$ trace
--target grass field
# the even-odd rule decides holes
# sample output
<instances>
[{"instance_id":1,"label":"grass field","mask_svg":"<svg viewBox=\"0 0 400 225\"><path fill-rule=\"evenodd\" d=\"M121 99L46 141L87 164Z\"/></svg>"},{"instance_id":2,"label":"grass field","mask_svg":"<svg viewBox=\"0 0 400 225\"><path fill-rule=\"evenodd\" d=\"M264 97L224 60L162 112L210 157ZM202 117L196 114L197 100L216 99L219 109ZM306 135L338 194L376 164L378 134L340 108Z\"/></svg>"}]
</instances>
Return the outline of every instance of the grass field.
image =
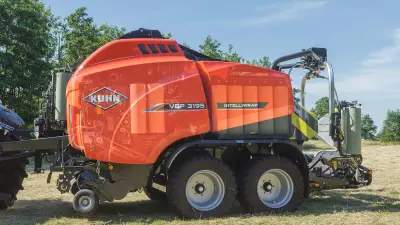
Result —
<instances>
[{"instance_id":1,"label":"grass field","mask_svg":"<svg viewBox=\"0 0 400 225\"><path fill-rule=\"evenodd\" d=\"M18 200L14 207L4 212L0 212L0 224L112 224L116 223L133 224L256 224L353 224L400 224L400 146L382 146L366 143L363 149L364 165L374 170L374 179L372 185L364 188L353 190L332 190L304 199L304 203L294 213L277 214L273 215L263 214L247 215L242 213L240 206L236 204L230 214L223 218L204 220L182 220L176 217L165 203L151 201L142 193L129 194L124 200L112 203L103 203L97 213L93 216L86 218L76 216L71 205L72 195L68 194L60 195L55 186L55 174L51 184L46 183L47 174L31 175L24 181L25 190L18 195ZM319 143L313 142L309 144L309 151L313 147L324 148Z\"/></svg>"}]
</instances>

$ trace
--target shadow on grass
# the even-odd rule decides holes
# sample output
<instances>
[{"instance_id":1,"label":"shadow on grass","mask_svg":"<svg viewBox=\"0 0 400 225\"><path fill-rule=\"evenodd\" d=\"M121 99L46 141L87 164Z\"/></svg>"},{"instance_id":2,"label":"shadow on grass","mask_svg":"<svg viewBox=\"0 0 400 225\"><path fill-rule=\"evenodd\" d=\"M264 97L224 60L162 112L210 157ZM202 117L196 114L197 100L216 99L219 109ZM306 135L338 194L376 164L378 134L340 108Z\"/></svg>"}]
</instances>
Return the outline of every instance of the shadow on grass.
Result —
<instances>
[{"instance_id":1,"label":"shadow on grass","mask_svg":"<svg viewBox=\"0 0 400 225\"><path fill-rule=\"evenodd\" d=\"M364 211L372 212L376 211L393 212L400 212L400 199L384 196L372 194L360 193L351 193L336 191L331 191L326 194L314 196L304 201L304 202L299 208L296 212L304 215L311 214L325 214L339 212L366 212Z\"/></svg>"},{"instance_id":2,"label":"shadow on grass","mask_svg":"<svg viewBox=\"0 0 400 225\"><path fill-rule=\"evenodd\" d=\"M102 203L96 214L88 217L79 217L73 210L70 202L58 200L20 200L16 206L6 211L0 213L1 222L5 224L27 224L44 223L51 219L79 219L86 218L90 221L104 223L137 222L135 223L168 222L178 219L166 203L154 201L146 200L131 202ZM371 194L359 193L351 193L330 191L327 194L304 199L303 203L298 210L292 213L279 214L284 216L297 215L316 215L329 214L337 212L372 212L376 211L385 212L400 212L400 199ZM244 216L239 204L236 203L228 217L240 217ZM266 216L266 214L254 214L253 217L262 216Z\"/></svg>"}]
</instances>

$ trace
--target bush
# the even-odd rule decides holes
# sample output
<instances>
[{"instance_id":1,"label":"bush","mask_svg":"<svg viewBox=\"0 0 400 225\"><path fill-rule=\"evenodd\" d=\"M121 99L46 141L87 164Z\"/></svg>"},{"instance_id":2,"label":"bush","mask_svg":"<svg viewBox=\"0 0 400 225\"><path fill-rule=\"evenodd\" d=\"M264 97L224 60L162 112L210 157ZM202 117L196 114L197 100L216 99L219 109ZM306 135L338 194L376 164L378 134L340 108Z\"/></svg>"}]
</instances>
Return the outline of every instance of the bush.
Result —
<instances>
[{"instance_id":1,"label":"bush","mask_svg":"<svg viewBox=\"0 0 400 225\"><path fill-rule=\"evenodd\" d=\"M400 110L388 110L388 112L385 120L383 126L382 130L379 135L380 140L383 142L400 142Z\"/></svg>"}]
</instances>

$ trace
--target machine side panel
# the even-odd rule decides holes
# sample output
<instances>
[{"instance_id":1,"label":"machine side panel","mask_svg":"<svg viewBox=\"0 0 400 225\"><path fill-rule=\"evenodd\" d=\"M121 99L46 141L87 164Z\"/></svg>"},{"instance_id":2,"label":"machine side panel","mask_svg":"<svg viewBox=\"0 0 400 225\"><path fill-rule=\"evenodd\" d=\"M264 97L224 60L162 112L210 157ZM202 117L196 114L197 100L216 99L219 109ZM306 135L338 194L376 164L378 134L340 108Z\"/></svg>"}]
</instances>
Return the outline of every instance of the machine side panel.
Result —
<instances>
[{"instance_id":1,"label":"machine side panel","mask_svg":"<svg viewBox=\"0 0 400 225\"><path fill-rule=\"evenodd\" d=\"M221 138L243 138L288 137L292 136L291 119L290 115L294 112L294 103L291 84L289 75L265 68L254 66L230 62L203 61L198 63L207 95L212 121L212 131Z\"/></svg>"},{"instance_id":2,"label":"machine side panel","mask_svg":"<svg viewBox=\"0 0 400 225\"><path fill-rule=\"evenodd\" d=\"M132 164L151 164L155 162L159 155L163 151L170 145L180 139L205 133L210 132L210 125L206 100L198 69L195 63L181 56L157 54L152 57L135 57L109 61L84 67L74 74L70 81L67 93L68 105L73 108L69 116L73 119L69 122L71 130L75 137L74 146L84 150L85 154L88 158L110 162Z\"/></svg>"}]
</instances>

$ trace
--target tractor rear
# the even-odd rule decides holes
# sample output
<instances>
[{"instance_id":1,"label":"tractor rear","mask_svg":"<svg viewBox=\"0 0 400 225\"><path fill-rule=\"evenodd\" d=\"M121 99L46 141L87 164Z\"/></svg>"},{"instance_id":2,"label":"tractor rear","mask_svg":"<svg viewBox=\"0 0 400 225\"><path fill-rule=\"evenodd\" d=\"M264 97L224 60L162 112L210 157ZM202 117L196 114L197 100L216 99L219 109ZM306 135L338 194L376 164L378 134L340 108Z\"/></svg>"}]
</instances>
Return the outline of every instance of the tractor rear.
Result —
<instances>
[{"instance_id":1,"label":"tractor rear","mask_svg":"<svg viewBox=\"0 0 400 225\"><path fill-rule=\"evenodd\" d=\"M143 189L150 199L168 202L181 216L199 218L220 216L230 211L233 204L237 199L246 212L278 212L294 210L310 192L326 189L362 187L371 183L372 171L361 165L360 110L355 102L340 102L336 95L333 70L327 59L326 49L313 48L277 59L269 69L211 58L179 44L175 40L164 39L158 31L141 29L129 33L97 50L78 67L71 77L66 71L60 71L54 75L45 115L36 120L37 139L20 141L14 130L23 123L15 113L5 108L0 114L2 133L0 156L0 208L4 209L12 205L25 177L26 157L37 155L53 155L48 182L53 172L61 172L57 180L57 189L62 193L74 194L73 207L80 214L91 214L98 208L99 202L123 199L128 193ZM314 78L327 79L329 92L329 114L319 120L305 108L305 82ZM301 147L303 142L316 136L332 147L332 151L323 151L314 156L303 154ZM300 103L294 103L289 73L296 69L308 70L302 82ZM322 70L327 70L328 77L321 76ZM283 63L293 60L297 62L288 64Z\"/></svg>"}]
</instances>

